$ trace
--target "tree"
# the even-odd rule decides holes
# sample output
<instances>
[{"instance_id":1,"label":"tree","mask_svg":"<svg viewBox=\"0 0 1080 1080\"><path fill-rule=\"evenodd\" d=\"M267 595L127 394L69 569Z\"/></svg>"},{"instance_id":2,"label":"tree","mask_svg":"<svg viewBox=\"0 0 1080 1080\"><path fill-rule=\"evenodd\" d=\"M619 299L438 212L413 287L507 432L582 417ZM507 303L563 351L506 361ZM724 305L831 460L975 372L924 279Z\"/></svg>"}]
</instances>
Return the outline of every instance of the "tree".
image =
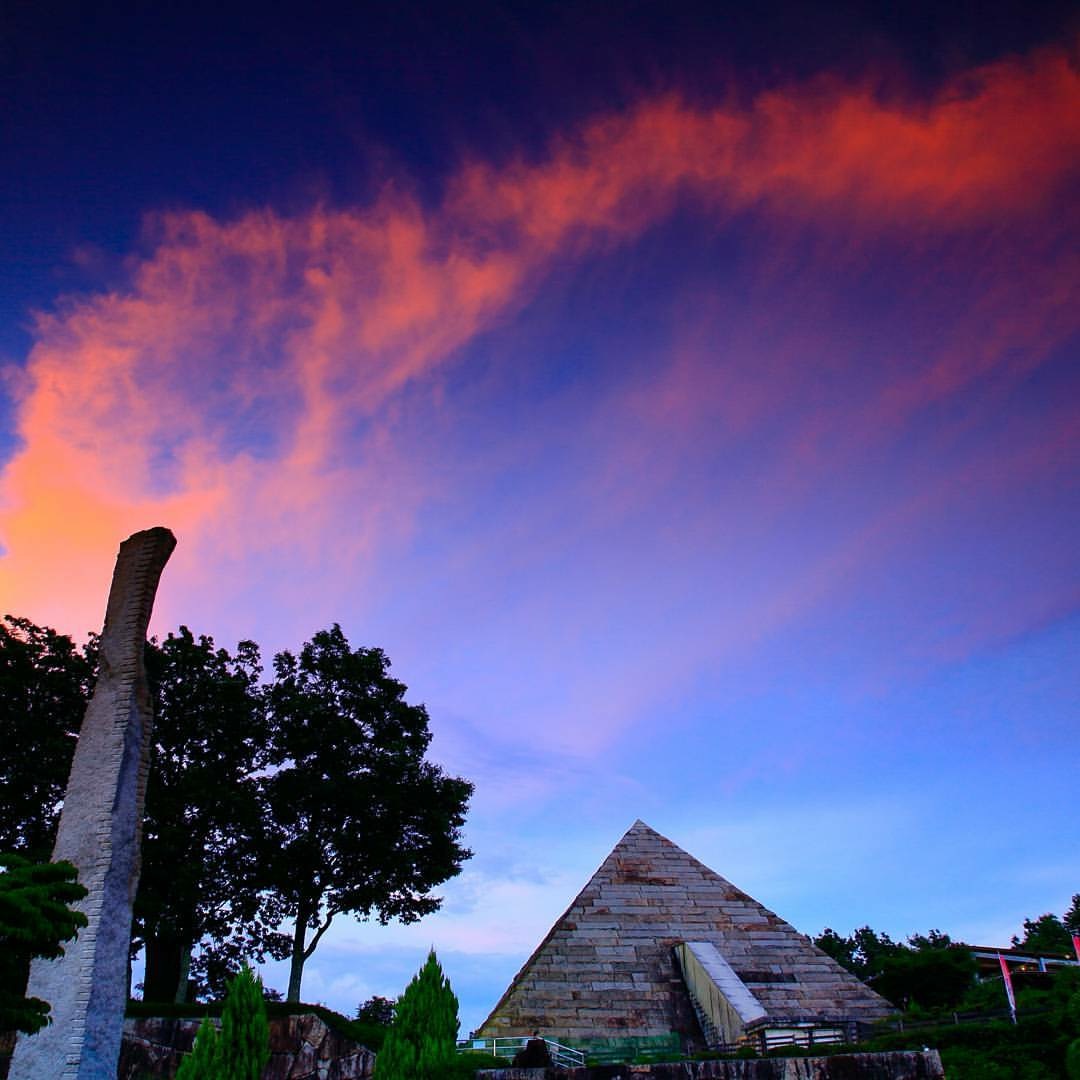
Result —
<instances>
[{"instance_id":1,"label":"tree","mask_svg":"<svg viewBox=\"0 0 1080 1080\"><path fill-rule=\"evenodd\" d=\"M458 1028L458 1001L432 949L425 963L406 989L396 1005L393 1022L376 1060L375 1080L441 1080L454 1071Z\"/></svg>"},{"instance_id":2,"label":"tree","mask_svg":"<svg viewBox=\"0 0 1080 1080\"><path fill-rule=\"evenodd\" d=\"M1023 923L1024 939L1014 936L1011 940L1014 947L1024 949L1034 953L1070 954L1072 950L1071 936L1061 919L1051 913L1046 913L1035 919L1025 919Z\"/></svg>"},{"instance_id":3,"label":"tree","mask_svg":"<svg viewBox=\"0 0 1080 1080\"><path fill-rule=\"evenodd\" d=\"M389 676L389 661L381 649L353 649L337 624L305 644L298 657L286 651L274 658L275 678L269 692L273 772L264 782L277 830L267 853L267 877L294 925L288 1000L298 1002L304 964L338 913L410 922L437 909L442 901L429 890L456 874L470 853L458 843L472 784L447 775L424 758L431 739L426 709L405 702L406 686Z\"/></svg>"},{"instance_id":4,"label":"tree","mask_svg":"<svg viewBox=\"0 0 1080 1080\"><path fill-rule=\"evenodd\" d=\"M214 1071L216 1064L219 1037L215 1026L207 1015L203 1020L196 1035L192 1050L182 1059L174 1080L215 1080Z\"/></svg>"},{"instance_id":5,"label":"tree","mask_svg":"<svg viewBox=\"0 0 1080 1080\"><path fill-rule=\"evenodd\" d=\"M227 974L250 956L262 961L267 951L278 958L285 955L290 940L274 930L280 918L260 888L261 847L266 815L257 774L267 761L268 727L259 679L262 672L258 646L250 641L240 642L234 655L184 626L160 642L147 642L147 669L155 699L155 726L146 802L141 876L135 906L135 933L146 944L145 1000L186 1000L191 952L202 943L195 961L196 971L211 988L222 991Z\"/></svg>"},{"instance_id":6,"label":"tree","mask_svg":"<svg viewBox=\"0 0 1080 1080\"><path fill-rule=\"evenodd\" d=\"M1070 935L1075 935L1080 934L1080 893L1073 895L1070 908L1065 913L1062 920L1063 924Z\"/></svg>"},{"instance_id":7,"label":"tree","mask_svg":"<svg viewBox=\"0 0 1080 1080\"><path fill-rule=\"evenodd\" d=\"M976 961L970 950L961 946L945 945L906 949L883 959L880 973L869 981L874 990L899 1007L909 1007L916 1004L923 1008L933 1008L955 1006L974 983L977 969Z\"/></svg>"},{"instance_id":8,"label":"tree","mask_svg":"<svg viewBox=\"0 0 1080 1080\"><path fill-rule=\"evenodd\" d=\"M393 1021L395 1005L395 1000L376 995L359 1005L356 1014L356 1020L363 1022L385 1026L389 1026Z\"/></svg>"},{"instance_id":9,"label":"tree","mask_svg":"<svg viewBox=\"0 0 1080 1080\"><path fill-rule=\"evenodd\" d=\"M855 973L857 965L855 953L855 945L852 939L843 937L830 928L826 928L822 933L813 939L813 943L849 972Z\"/></svg>"},{"instance_id":10,"label":"tree","mask_svg":"<svg viewBox=\"0 0 1080 1080\"><path fill-rule=\"evenodd\" d=\"M976 966L970 951L962 946L954 945L948 935L936 930L910 936L906 944L893 941L887 934L879 934L866 925L845 939L829 928L813 940L815 944L888 1000L901 1007L916 1003L925 1008L950 1005L958 1001L974 981Z\"/></svg>"},{"instance_id":11,"label":"tree","mask_svg":"<svg viewBox=\"0 0 1080 1080\"><path fill-rule=\"evenodd\" d=\"M270 1055L269 1030L261 981L246 966L229 981L225 997L220 1035L207 1016L199 1028L192 1051L183 1059L175 1080L260 1080Z\"/></svg>"},{"instance_id":12,"label":"tree","mask_svg":"<svg viewBox=\"0 0 1080 1080\"><path fill-rule=\"evenodd\" d=\"M20 1031L31 1035L49 1022L50 1004L38 998L26 998L24 992L30 962L34 957L55 958L64 954L63 943L75 937L79 928L87 926L86 915L68 906L86 897L86 889L76 882L76 868L69 863L35 863L17 854L0 855L0 954L0 1031Z\"/></svg>"},{"instance_id":13,"label":"tree","mask_svg":"<svg viewBox=\"0 0 1080 1080\"><path fill-rule=\"evenodd\" d=\"M24 619L9 615L0 620L0 849L22 853L33 859L47 860L50 855L75 745L94 675L94 660L87 650L79 651L70 638Z\"/></svg>"},{"instance_id":14,"label":"tree","mask_svg":"<svg viewBox=\"0 0 1080 1080\"><path fill-rule=\"evenodd\" d=\"M879 934L866 925L854 931L848 938L844 938L829 928L813 940L815 944L848 970L864 981L868 981L881 972L883 959L904 949L903 945L893 941L886 933Z\"/></svg>"},{"instance_id":15,"label":"tree","mask_svg":"<svg viewBox=\"0 0 1080 1080\"><path fill-rule=\"evenodd\" d=\"M269 1056L269 1029L261 982L246 965L229 983L224 1004L221 1032L217 1047L216 1080L260 1080Z\"/></svg>"}]
</instances>

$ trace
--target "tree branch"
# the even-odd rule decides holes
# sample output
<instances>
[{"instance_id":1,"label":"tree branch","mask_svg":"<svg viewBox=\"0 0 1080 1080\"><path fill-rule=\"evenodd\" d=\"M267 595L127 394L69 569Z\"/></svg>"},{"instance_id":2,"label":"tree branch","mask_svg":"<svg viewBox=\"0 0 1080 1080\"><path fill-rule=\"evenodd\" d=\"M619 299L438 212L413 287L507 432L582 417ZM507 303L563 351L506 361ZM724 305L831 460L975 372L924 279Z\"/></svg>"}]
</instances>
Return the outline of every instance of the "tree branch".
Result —
<instances>
[{"instance_id":1,"label":"tree branch","mask_svg":"<svg viewBox=\"0 0 1080 1080\"><path fill-rule=\"evenodd\" d=\"M303 956L305 960L313 953L319 941L330 925L337 911L332 908L328 913L325 920L319 927L313 937L309 945L304 949Z\"/></svg>"}]
</instances>

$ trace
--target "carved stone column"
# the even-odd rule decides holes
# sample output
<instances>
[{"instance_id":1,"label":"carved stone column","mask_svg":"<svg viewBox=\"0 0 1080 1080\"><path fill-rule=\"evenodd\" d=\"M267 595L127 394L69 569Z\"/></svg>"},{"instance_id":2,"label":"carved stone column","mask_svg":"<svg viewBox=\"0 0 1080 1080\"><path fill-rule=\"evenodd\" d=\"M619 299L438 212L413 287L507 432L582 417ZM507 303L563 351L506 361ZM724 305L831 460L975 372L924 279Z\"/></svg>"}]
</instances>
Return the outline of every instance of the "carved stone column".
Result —
<instances>
[{"instance_id":1,"label":"carved stone column","mask_svg":"<svg viewBox=\"0 0 1080 1080\"><path fill-rule=\"evenodd\" d=\"M144 641L160 575L177 542L170 530L159 527L134 534L120 545L102 633L99 675L82 725L66 791L53 858L73 862L89 895L77 905L89 921L59 959L33 961L27 994L50 1002L52 1023L35 1035L19 1037L11 1063L10 1080L115 1080L127 993L128 956L133 902L139 875L141 835L153 716L144 662Z\"/></svg>"}]
</instances>

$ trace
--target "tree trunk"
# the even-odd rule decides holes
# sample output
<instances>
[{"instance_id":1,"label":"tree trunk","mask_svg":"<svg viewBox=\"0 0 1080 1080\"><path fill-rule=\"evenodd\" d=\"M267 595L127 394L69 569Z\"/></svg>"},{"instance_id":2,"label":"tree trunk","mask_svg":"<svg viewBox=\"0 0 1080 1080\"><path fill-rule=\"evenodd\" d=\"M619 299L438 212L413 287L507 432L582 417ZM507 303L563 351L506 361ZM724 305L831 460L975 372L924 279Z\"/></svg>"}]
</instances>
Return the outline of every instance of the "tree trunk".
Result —
<instances>
[{"instance_id":1,"label":"tree trunk","mask_svg":"<svg viewBox=\"0 0 1080 1080\"><path fill-rule=\"evenodd\" d=\"M178 980L176 985L174 1001L180 1005L188 1001L189 981L191 962L191 947L185 944L181 949Z\"/></svg>"},{"instance_id":2,"label":"tree trunk","mask_svg":"<svg viewBox=\"0 0 1080 1080\"><path fill-rule=\"evenodd\" d=\"M302 906L298 911L294 930L289 982L286 1000L291 1003L299 1002L301 982L305 958L305 941L308 917L307 912Z\"/></svg>"},{"instance_id":3,"label":"tree trunk","mask_svg":"<svg viewBox=\"0 0 1080 1080\"><path fill-rule=\"evenodd\" d=\"M147 935L145 944L146 956L146 964L143 985L143 999L147 1001L171 1002L175 1001L181 968L181 960L183 948L180 942L170 938Z\"/></svg>"}]
</instances>

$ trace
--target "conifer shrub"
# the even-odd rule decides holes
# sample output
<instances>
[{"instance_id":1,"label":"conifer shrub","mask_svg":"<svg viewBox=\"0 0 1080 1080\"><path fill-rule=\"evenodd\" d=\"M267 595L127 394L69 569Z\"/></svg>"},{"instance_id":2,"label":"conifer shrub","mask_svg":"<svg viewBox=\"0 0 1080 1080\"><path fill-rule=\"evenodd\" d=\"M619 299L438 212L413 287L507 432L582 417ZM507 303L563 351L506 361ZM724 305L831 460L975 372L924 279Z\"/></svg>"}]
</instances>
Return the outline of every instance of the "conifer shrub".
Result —
<instances>
[{"instance_id":1,"label":"conifer shrub","mask_svg":"<svg viewBox=\"0 0 1080 1080\"><path fill-rule=\"evenodd\" d=\"M376 1059L375 1080L439 1080L457 1073L456 1041L458 1029L458 1001L432 949L426 961L396 1004L392 1023Z\"/></svg>"},{"instance_id":2,"label":"conifer shrub","mask_svg":"<svg viewBox=\"0 0 1080 1080\"><path fill-rule=\"evenodd\" d=\"M221 1030L219 1035L208 1017L204 1018L191 1053L181 1063L176 1080L260 1080L269 1057L269 1029L261 981L246 966L228 982L222 1017Z\"/></svg>"},{"instance_id":3,"label":"conifer shrub","mask_svg":"<svg viewBox=\"0 0 1080 1080\"><path fill-rule=\"evenodd\" d=\"M214 1080L215 1074L218 1045L217 1029L208 1016L204 1018L196 1035L192 1051L184 1057L176 1074L175 1080Z\"/></svg>"},{"instance_id":4,"label":"conifer shrub","mask_svg":"<svg viewBox=\"0 0 1080 1080\"><path fill-rule=\"evenodd\" d=\"M246 965L230 982L227 988L218 1053L218 1077L222 1080L261 1080L263 1070L269 1058L269 1029L261 980Z\"/></svg>"}]
</instances>

